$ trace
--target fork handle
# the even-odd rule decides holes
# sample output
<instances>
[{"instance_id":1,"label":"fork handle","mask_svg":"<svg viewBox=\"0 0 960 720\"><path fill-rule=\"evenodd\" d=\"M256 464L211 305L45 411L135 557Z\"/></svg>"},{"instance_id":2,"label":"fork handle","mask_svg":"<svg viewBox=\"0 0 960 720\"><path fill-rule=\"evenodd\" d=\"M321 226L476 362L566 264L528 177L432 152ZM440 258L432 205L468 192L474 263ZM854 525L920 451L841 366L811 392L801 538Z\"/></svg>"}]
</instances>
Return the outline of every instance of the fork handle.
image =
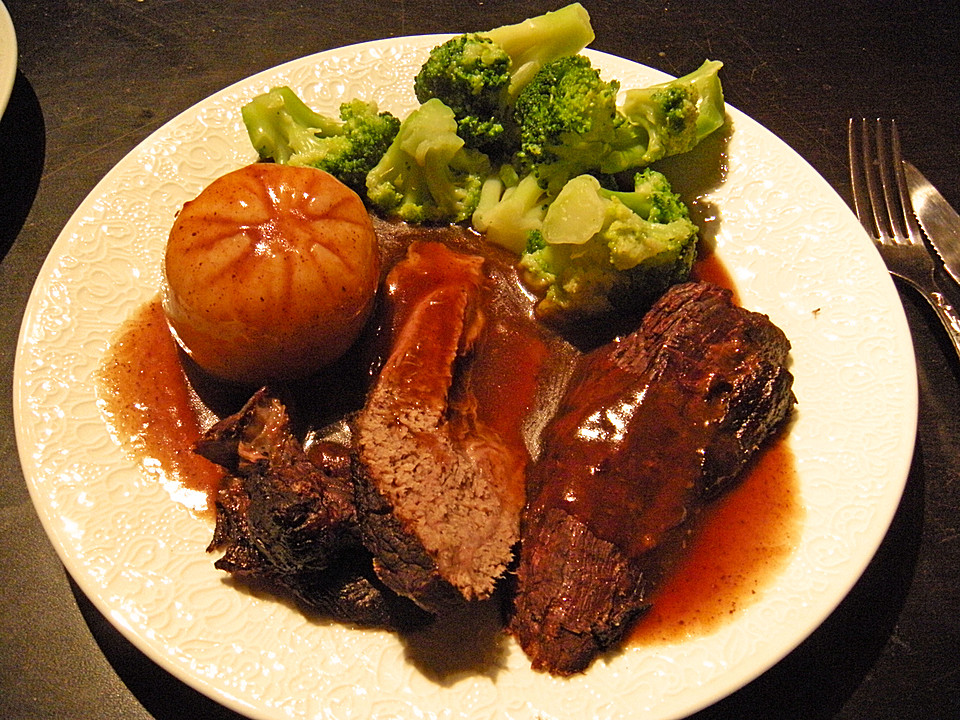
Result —
<instances>
[{"instance_id":1,"label":"fork handle","mask_svg":"<svg viewBox=\"0 0 960 720\"><path fill-rule=\"evenodd\" d=\"M957 355L960 359L960 316L954 306L941 291L933 291L926 294L926 296L936 313L945 329Z\"/></svg>"}]
</instances>

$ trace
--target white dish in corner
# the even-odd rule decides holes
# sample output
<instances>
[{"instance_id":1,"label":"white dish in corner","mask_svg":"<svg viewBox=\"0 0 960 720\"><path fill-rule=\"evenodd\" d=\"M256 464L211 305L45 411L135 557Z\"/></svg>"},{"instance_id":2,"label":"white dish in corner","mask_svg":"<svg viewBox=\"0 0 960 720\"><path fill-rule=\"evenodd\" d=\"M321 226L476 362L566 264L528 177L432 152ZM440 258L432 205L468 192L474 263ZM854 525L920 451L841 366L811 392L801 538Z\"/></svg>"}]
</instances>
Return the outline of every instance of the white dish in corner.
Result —
<instances>
[{"instance_id":1,"label":"white dish in corner","mask_svg":"<svg viewBox=\"0 0 960 720\"><path fill-rule=\"evenodd\" d=\"M0 117L4 113L13 89L18 62L18 53L17 42L14 25L7 9L4 4L0 1Z\"/></svg>"},{"instance_id":2,"label":"white dish in corner","mask_svg":"<svg viewBox=\"0 0 960 720\"><path fill-rule=\"evenodd\" d=\"M79 587L128 638L160 666L228 707L254 718L534 718L637 717L655 720L685 716L724 697L765 671L814 631L854 585L884 537L900 500L913 452L917 410L916 372L910 335L896 289L865 234L840 197L796 153L761 126L733 108L723 181L692 202L717 209L710 228L745 307L768 313L790 338L799 404L790 437L805 514L798 548L758 600L713 634L656 647L633 646L569 680L533 673L523 653L509 640L497 666L438 678L410 659L402 642L392 634L313 622L285 604L231 589L205 551L213 526L173 501L165 489L137 469L111 437L97 407L94 374L113 334L132 311L157 293L165 237L178 208L216 177L255 159L240 118L241 104L273 85L289 84L311 105L329 112L350 96L374 100L383 108L402 114L413 106L412 77L439 35L381 40L319 53L268 70L217 93L169 122L133 150L94 188L60 234L36 282L23 320L14 376L14 409L21 462L36 508L50 538ZM598 67L627 86L663 80L662 73L614 56L589 52Z\"/></svg>"}]
</instances>

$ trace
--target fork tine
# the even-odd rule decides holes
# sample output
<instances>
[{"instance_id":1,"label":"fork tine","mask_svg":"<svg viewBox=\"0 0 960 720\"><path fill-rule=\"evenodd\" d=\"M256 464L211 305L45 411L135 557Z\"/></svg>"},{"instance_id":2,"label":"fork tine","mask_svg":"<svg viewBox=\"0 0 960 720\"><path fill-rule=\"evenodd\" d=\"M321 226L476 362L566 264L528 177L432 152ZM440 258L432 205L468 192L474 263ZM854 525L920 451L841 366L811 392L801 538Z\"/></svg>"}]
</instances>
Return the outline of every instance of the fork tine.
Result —
<instances>
[{"instance_id":1,"label":"fork tine","mask_svg":"<svg viewBox=\"0 0 960 720\"><path fill-rule=\"evenodd\" d=\"M899 134L894 120L889 121L888 137L885 141L883 121L877 118L875 136L880 177L883 190L884 202L892 238L902 238L905 242L909 236L905 225L909 203L906 188L899 143Z\"/></svg>"},{"instance_id":2,"label":"fork tine","mask_svg":"<svg viewBox=\"0 0 960 720\"><path fill-rule=\"evenodd\" d=\"M893 170L895 177L900 209L899 220L903 223L904 235L914 244L924 244L922 233L917 220L912 210L912 204L907 187L903 161L901 153L900 137L895 120L891 120L890 126L892 161Z\"/></svg>"},{"instance_id":3,"label":"fork tine","mask_svg":"<svg viewBox=\"0 0 960 720\"><path fill-rule=\"evenodd\" d=\"M895 237L895 231L891 223L891 198L887 189L891 186L889 175L889 163L886 157L886 147L882 137L882 124L879 118L875 122L876 127L873 133L873 143L870 142L871 136L870 127L866 120L863 121L863 130L862 147L864 171L875 230L875 237L879 237L882 241L889 241Z\"/></svg>"},{"instance_id":4,"label":"fork tine","mask_svg":"<svg viewBox=\"0 0 960 720\"><path fill-rule=\"evenodd\" d=\"M874 240L874 244L890 273L912 286L933 308L948 334L956 352L960 357L960 315L943 295L935 278L936 268L913 212L907 189L898 128L892 119L889 124L889 138L885 140L883 121L877 118L871 144L871 127L864 117L858 121L850 118L848 122L848 153L854 208L860 223Z\"/></svg>"},{"instance_id":5,"label":"fork tine","mask_svg":"<svg viewBox=\"0 0 960 720\"><path fill-rule=\"evenodd\" d=\"M912 211L903 168L898 128L895 119L885 123L881 117L870 123L864 117L858 122L851 118L848 127L848 152L855 211L861 223L870 235L882 242L908 242L923 245L922 235Z\"/></svg>"},{"instance_id":6,"label":"fork tine","mask_svg":"<svg viewBox=\"0 0 960 720\"><path fill-rule=\"evenodd\" d=\"M876 232L872 224L868 192L865 184L864 163L864 149L863 142L866 132L865 128L866 120L861 118L859 134L857 128L857 122L851 117L848 122L848 161L855 213L869 235L875 236Z\"/></svg>"},{"instance_id":7,"label":"fork tine","mask_svg":"<svg viewBox=\"0 0 960 720\"><path fill-rule=\"evenodd\" d=\"M877 154L873 151L882 144L876 139L871 143L872 130L866 118L861 118L859 123L851 119L848 128L848 145L849 161L854 198L855 211L862 225L870 236L888 242L890 237L886 200L884 196L882 180L878 177L878 169Z\"/></svg>"}]
</instances>

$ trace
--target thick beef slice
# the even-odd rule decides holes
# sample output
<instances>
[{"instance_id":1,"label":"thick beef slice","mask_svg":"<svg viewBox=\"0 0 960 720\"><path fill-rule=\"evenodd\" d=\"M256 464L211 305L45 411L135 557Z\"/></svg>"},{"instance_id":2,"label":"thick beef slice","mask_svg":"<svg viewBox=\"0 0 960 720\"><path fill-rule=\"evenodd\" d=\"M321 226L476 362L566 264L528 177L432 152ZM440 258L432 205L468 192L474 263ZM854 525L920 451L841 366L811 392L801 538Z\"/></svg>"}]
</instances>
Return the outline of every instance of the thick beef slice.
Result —
<instances>
[{"instance_id":1,"label":"thick beef slice","mask_svg":"<svg viewBox=\"0 0 960 720\"><path fill-rule=\"evenodd\" d=\"M358 496L364 541L374 554L379 575L391 587L427 608L436 609L454 601L488 597L510 561L518 533L522 480L526 458L476 418L473 397L457 393L457 378L468 366L471 352L484 327L482 304L486 290L482 258L455 252L440 244L415 242L387 278L386 288L391 318L391 342L389 355L354 427L359 461Z\"/></svg>"},{"instance_id":2,"label":"thick beef slice","mask_svg":"<svg viewBox=\"0 0 960 720\"><path fill-rule=\"evenodd\" d=\"M649 592L663 574L667 554L660 552L683 532L687 520L735 479L758 447L784 422L793 404L792 377L786 367L790 342L766 316L734 306L730 292L702 282L675 286L651 309L636 332L587 354L576 369L555 417L544 431L541 456L529 471L528 505L524 512L516 600L510 627L536 668L563 675L581 671L602 651L618 641L648 601Z\"/></svg>"}]
</instances>

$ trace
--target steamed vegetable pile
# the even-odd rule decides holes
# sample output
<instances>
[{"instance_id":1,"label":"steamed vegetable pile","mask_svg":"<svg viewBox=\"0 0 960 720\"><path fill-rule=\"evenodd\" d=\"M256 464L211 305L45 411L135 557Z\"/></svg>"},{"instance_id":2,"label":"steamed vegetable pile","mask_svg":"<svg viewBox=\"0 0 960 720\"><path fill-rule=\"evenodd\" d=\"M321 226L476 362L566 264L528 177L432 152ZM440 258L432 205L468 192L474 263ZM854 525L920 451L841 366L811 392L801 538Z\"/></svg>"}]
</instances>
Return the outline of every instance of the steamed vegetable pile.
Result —
<instances>
[{"instance_id":1,"label":"steamed vegetable pile","mask_svg":"<svg viewBox=\"0 0 960 720\"><path fill-rule=\"evenodd\" d=\"M419 224L465 223L493 242L517 253L522 278L540 297L536 312L543 317L585 317L620 309L643 309L672 284L687 279L696 255L698 229L664 174L649 166L663 158L689 151L725 123L724 99L718 73L722 63L709 60L679 79L647 87L623 88L616 79L605 79L581 51L595 38L586 9L578 3L491 31L461 34L433 48L413 81L418 107L401 119L360 98L343 103L336 119L313 111L288 87L277 87L249 102L241 112L251 140L262 160L321 168L358 192L372 210L386 217Z\"/></svg>"}]
</instances>

